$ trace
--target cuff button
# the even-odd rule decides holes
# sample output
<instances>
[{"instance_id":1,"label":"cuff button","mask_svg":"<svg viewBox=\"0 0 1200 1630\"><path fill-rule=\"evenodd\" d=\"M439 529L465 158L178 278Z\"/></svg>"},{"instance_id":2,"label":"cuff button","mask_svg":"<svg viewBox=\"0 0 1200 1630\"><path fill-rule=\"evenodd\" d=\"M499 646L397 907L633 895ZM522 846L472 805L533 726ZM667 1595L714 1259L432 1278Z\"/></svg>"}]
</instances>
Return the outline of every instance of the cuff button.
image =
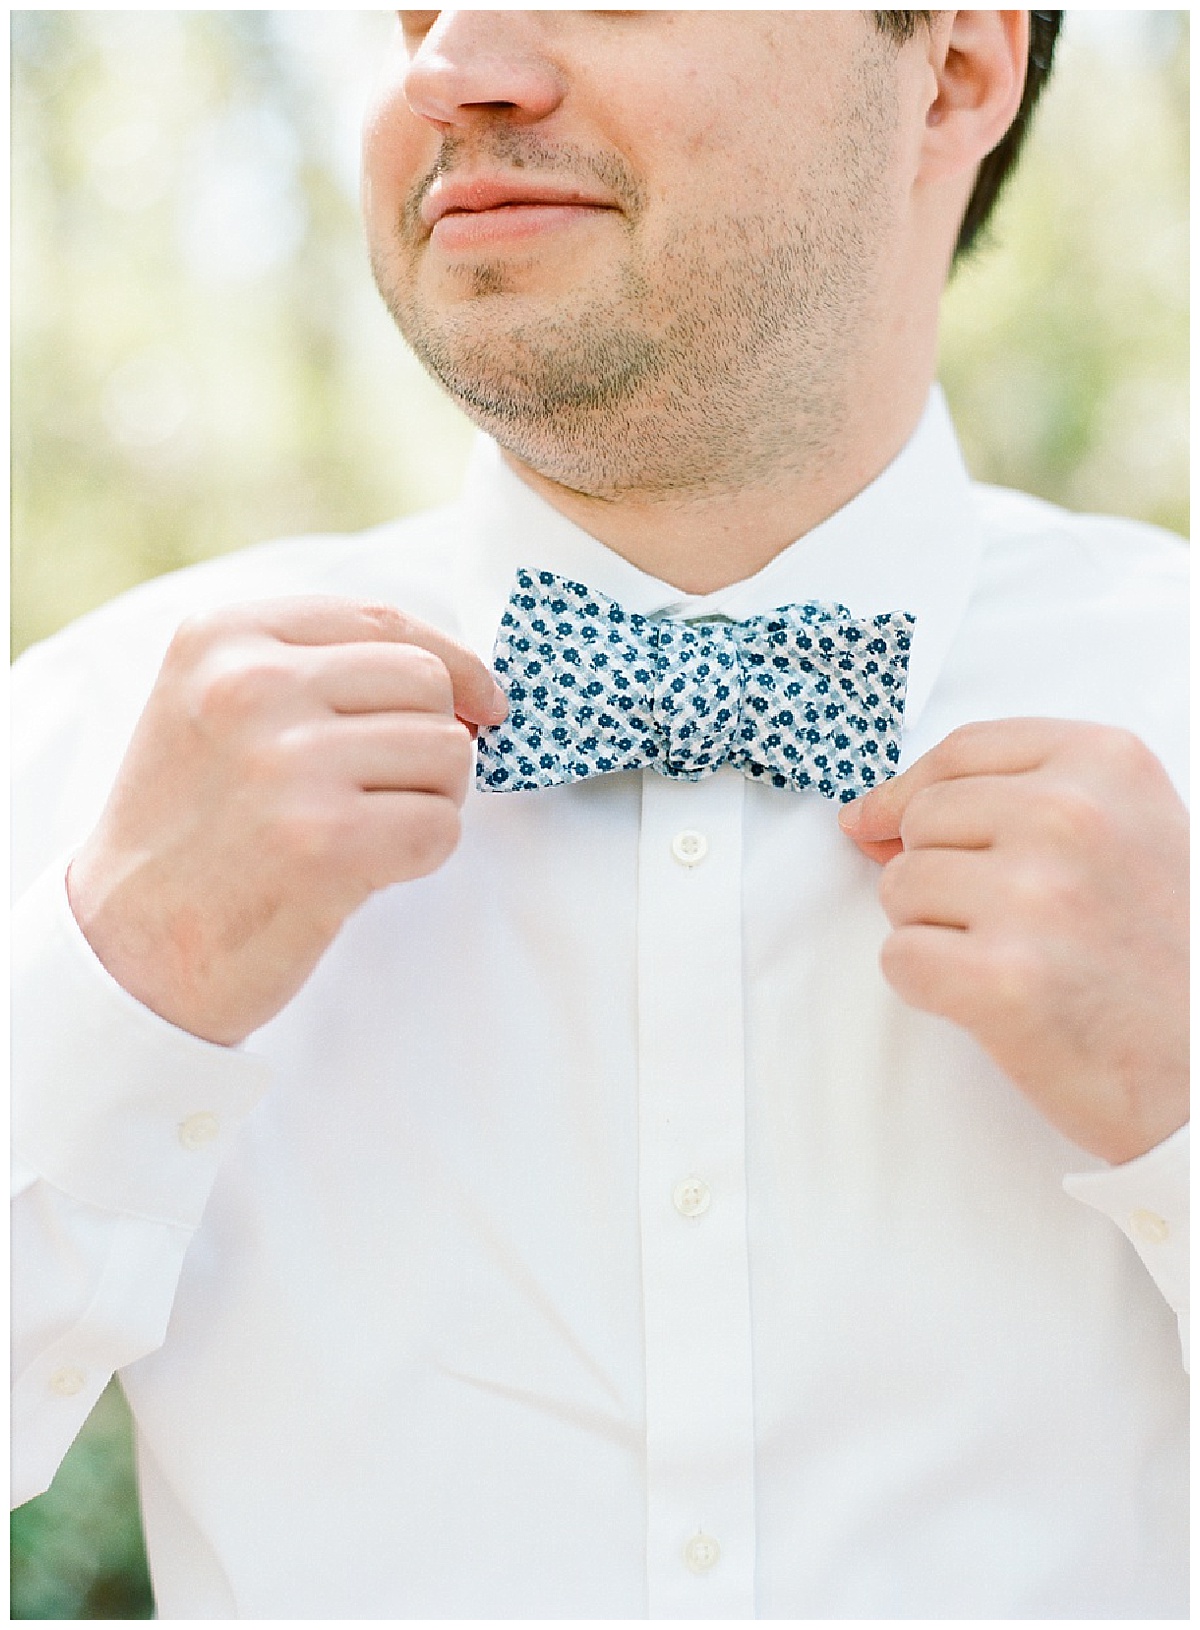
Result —
<instances>
[{"instance_id":1,"label":"cuff button","mask_svg":"<svg viewBox=\"0 0 1200 1630\"><path fill-rule=\"evenodd\" d=\"M215 1140L220 1130L217 1116L209 1112L200 1112L190 1116L179 1125L178 1130L179 1141L183 1148L190 1151L200 1150Z\"/></svg>"},{"instance_id":2,"label":"cuff button","mask_svg":"<svg viewBox=\"0 0 1200 1630\"><path fill-rule=\"evenodd\" d=\"M1142 1244L1160 1244L1168 1239L1170 1232L1169 1224L1161 1215L1146 1209L1134 1210L1129 1219L1129 1228L1134 1238Z\"/></svg>"},{"instance_id":3,"label":"cuff button","mask_svg":"<svg viewBox=\"0 0 1200 1630\"><path fill-rule=\"evenodd\" d=\"M74 1367L65 1367L54 1371L49 1380L50 1390L58 1396L64 1398L76 1396L84 1389L85 1377L82 1371Z\"/></svg>"}]
</instances>

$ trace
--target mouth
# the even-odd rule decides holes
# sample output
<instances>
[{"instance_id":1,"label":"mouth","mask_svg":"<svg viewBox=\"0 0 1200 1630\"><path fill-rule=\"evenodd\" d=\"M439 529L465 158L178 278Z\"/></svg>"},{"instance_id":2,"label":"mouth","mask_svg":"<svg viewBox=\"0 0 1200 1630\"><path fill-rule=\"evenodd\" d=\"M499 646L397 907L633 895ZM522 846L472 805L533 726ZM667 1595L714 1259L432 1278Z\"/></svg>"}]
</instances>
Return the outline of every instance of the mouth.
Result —
<instances>
[{"instance_id":1,"label":"mouth","mask_svg":"<svg viewBox=\"0 0 1200 1630\"><path fill-rule=\"evenodd\" d=\"M609 198L576 186L509 175L469 179L440 177L431 185L420 205L420 218L432 241L444 250L464 250L476 247L497 248L507 241L518 241L618 213L620 208Z\"/></svg>"}]
</instances>

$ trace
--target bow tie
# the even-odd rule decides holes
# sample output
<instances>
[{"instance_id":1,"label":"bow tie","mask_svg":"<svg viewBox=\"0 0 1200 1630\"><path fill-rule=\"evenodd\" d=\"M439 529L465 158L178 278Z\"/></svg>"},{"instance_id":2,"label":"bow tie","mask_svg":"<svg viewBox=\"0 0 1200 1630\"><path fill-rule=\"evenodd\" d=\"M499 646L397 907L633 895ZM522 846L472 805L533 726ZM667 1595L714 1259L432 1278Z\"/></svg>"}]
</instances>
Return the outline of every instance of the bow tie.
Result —
<instances>
[{"instance_id":1,"label":"bow tie","mask_svg":"<svg viewBox=\"0 0 1200 1630\"><path fill-rule=\"evenodd\" d=\"M897 766L913 615L896 611L857 621L841 604L792 604L745 621L653 619L626 610L608 597L548 572L520 570L497 637L492 667L509 698L509 715L501 725L478 732L477 786L490 791L525 791L578 781L593 774L650 767L669 777L696 781L726 764L781 788L810 789L845 803L892 774Z\"/></svg>"}]
</instances>

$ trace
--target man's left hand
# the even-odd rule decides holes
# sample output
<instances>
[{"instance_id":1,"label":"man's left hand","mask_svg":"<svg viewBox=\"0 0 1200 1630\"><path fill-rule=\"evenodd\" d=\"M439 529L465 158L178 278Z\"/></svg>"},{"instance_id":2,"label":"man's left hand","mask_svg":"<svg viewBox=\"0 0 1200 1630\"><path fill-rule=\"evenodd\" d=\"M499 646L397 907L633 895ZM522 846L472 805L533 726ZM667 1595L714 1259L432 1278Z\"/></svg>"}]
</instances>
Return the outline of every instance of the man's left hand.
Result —
<instances>
[{"instance_id":1,"label":"man's left hand","mask_svg":"<svg viewBox=\"0 0 1200 1630\"><path fill-rule=\"evenodd\" d=\"M882 973L904 1001L964 1026L1055 1127L1085 1149L1115 1164L1145 1153L1188 1119L1188 816L1162 765L1137 738L1117 728L1047 718L974 723L955 731L903 773L841 809L842 826L862 851L882 864L880 898L893 930L882 949Z\"/></svg>"}]
</instances>

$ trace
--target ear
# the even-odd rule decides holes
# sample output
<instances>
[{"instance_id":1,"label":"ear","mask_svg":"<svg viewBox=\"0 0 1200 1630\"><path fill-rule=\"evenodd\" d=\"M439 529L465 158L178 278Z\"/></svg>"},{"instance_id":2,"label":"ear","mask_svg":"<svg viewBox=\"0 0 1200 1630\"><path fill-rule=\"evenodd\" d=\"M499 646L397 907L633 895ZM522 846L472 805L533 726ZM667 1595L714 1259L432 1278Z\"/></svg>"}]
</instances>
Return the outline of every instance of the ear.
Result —
<instances>
[{"instance_id":1,"label":"ear","mask_svg":"<svg viewBox=\"0 0 1200 1630\"><path fill-rule=\"evenodd\" d=\"M921 156L921 176L928 181L946 180L973 170L1002 139L1018 111L1024 87L1029 41L1029 15L1027 11L964 10L933 13L929 33L930 65L935 93L927 109Z\"/></svg>"}]
</instances>

